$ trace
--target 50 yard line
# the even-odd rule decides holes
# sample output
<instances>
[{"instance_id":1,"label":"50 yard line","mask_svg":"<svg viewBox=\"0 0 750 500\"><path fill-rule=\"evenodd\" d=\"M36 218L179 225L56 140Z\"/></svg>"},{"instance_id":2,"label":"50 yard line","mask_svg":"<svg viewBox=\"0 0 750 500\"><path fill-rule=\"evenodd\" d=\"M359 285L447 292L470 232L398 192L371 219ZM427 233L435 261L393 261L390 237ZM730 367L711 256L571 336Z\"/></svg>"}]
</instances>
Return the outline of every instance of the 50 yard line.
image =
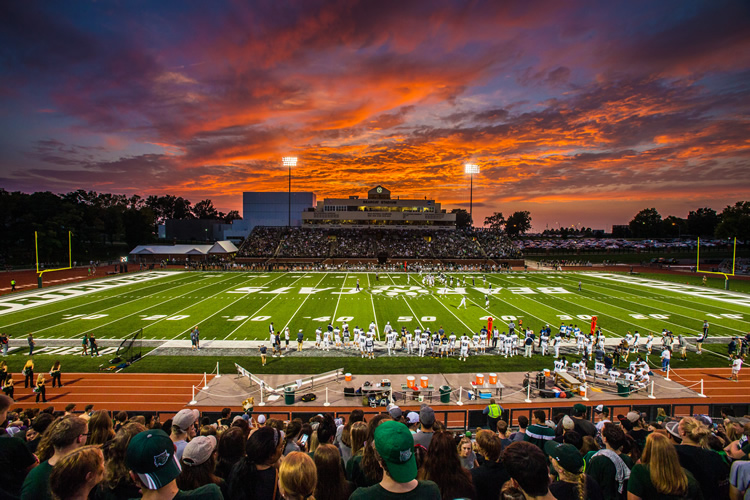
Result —
<instances>
[{"instance_id":1,"label":"50 yard line","mask_svg":"<svg viewBox=\"0 0 750 500\"><path fill-rule=\"evenodd\" d=\"M369 292L370 294L374 321L376 325L378 324L377 317L375 310L374 303L374 298L371 292ZM370 272L366 274L368 281L368 289L371 288L370 276ZM378 341L380 341L380 338L379 334L380 328L376 328L376 332L378 336Z\"/></svg>"},{"instance_id":2,"label":"50 yard line","mask_svg":"<svg viewBox=\"0 0 750 500\"><path fill-rule=\"evenodd\" d=\"M289 319L287 323L282 327L282 331L286 328L287 328L299 311L304 305L309 298L309 297L314 294L310 293L312 294L307 294L307 296L303 301L301 304ZM319 284L326 278L329 273L326 272L323 276L315 286L316 290Z\"/></svg>"}]
</instances>

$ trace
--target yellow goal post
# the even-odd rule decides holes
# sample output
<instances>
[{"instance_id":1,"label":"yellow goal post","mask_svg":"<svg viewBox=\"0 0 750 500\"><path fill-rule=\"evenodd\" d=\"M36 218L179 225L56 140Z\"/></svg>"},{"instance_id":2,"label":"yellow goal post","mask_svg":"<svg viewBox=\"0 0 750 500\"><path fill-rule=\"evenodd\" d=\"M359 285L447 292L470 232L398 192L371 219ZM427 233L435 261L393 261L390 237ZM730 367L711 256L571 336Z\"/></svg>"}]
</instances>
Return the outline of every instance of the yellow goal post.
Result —
<instances>
[{"instance_id":1,"label":"yellow goal post","mask_svg":"<svg viewBox=\"0 0 750 500\"><path fill-rule=\"evenodd\" d=\"M735 236L734 241L733 249L732 266L732 272L728 273L713 271L706 271L700 269L700 238L697 239L697 255L696 272L707 274L713 274L724 275L725 281L729 281L729 276L735 276L736 253L736 249L737 239Z\"/></svg>"}]
</instances>

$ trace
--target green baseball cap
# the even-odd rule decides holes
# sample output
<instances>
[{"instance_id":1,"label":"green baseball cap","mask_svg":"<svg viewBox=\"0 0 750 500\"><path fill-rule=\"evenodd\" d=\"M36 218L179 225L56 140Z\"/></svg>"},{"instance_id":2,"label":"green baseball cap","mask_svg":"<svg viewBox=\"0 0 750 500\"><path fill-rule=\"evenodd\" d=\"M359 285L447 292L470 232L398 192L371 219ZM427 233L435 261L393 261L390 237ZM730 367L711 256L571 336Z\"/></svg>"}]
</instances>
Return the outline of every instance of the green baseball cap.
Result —
<instances>
[{"instance_id":1,"label":"green baseball cap","mask_svg":"<svg viewBox=\"0 0 750 500\"><path fill-rule=\"evenodd\" d=\"M417 477L417 469L414 451L414 439L408 427L401 422L387 421L377 427L374 434L375 448L387 467L389 475L398 483L406 483L413 480Z\"/></svg>"},{"instance_id":2,"label":"green baseball cap","mask_svg":"<svg viewBox=\"0 0 750 500\"><path fill-rule=\"evenodd\" d=\"M576 415L584 415L587 411L587 407L580 403L578 403L573 406L573 413Z\"/></svg>"},{"instance_id":3,"label":"green baseball cap","mask_svg":"<svg viewBox=\"0 0 750 500\"><path fill-rule=\"evenodd\" d=\"M165 486L178 477L181 469L175 455L175 445L167 434L161 430L147 430L136 435L130 440L126 453L126 466L138 475L142 483L150 490L157 490Z\"/></svg>"},{"instance_id":4,"label":"green baseball cap","mask_svg":"<svg viewBox=\"0 0 750 500\"><path fill-rule=\"evenodd\" d=\"M584 470L584 461L576 447L570 444L562 444L552 440L545 442L544 449L545 453L551 458L554 458L563 469L576 475Z\"/></svg>"}]
</instances>

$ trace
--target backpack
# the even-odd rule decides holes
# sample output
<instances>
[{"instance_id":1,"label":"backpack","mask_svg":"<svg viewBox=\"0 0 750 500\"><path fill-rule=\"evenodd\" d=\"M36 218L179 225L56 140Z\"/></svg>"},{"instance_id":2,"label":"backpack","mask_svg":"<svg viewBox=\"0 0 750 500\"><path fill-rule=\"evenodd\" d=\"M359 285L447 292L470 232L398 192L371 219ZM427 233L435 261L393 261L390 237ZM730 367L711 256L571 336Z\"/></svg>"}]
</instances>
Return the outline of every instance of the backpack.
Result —
<instances>
[{"instance_id":1,"label":"backpack","mask_svg":"<svg viewBox=\"0 0 750 500\"><path fill-rule=\"evenodd\" d=\"M315 401L316 399L316 395L313 393L308 393L301 396L301 400L304 402L308 402Z\"/></svg>"}]
</instances>

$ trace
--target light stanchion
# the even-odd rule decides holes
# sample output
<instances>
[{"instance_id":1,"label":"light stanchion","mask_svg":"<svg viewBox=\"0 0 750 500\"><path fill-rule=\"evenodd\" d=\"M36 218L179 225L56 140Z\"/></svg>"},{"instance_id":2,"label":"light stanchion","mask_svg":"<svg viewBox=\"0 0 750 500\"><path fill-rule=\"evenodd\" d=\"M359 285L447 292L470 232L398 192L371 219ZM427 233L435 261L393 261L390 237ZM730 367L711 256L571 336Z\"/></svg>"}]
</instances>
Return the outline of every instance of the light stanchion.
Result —
<instances>
[{"instance_id":1,"label":"light stanchion","mask_svg":"<svg viewBox=\"0 0 750 500\"><path fill-rule=\"evenodd\" d=\"M459 387L459 398L456 404L460 406L461 406L465 403L462 402L462 387Z\"/></svg>"},{"instance_id":2,"label":"light stanchion","mask_svg":"<svg viewBox=\"0 0 750 500\"><path fill-rule=\"evenodd\" d=\"M670 372L670 367L671 366L667 365L667 371L666 375L665 380L670 381L672 380L669 378Z\"/></svg>"},{"instance_id":3,"label":"light stanchion","mask_svg":"<svg viewBox=\"0 0 750 500\"><path fill-rule=\"evenodd\" d=\"M654 393L654 381L651 381L650 393L648 396L649 399L656 399L653 393Z\"/></svg>"},{"instance_id":4,"label":"light stanchion","mask_svg":"<svg viewBox=\"0 0 750 500\"><path fill-rule=\"evenodd\" d=\"M531 388L531 384L529 379L529 383L527 386L527 395L525 401L527 403L531 403L530 394Z\"/></svg>"},{"instance_id":5,"label":"light stanchion","mask_svg":"<svg viewBox=\"0 0 750 500\"><path fill-rule=\"evenodd\" d=\"M704 393L704 384L703 386L704 381L702 378L700 381L700 394L699 392L700 397L707 397Z\"/></svg>"},{"instance_id":6,"label":"light stanchion","mask_svg":"<svg viewBox=\"0 0 750 500\"><path fill-rule=\"evenodd\" d=\"M325 407L331 406L330 405L328 398L328 387L326 387L326 400L324 404Z\"/></svg>"},{"instance_id":7,"label":"light stanchion","mask_svg":"<svg viewBox=\"0 0 750 500\"><path fill-rule=\"evenodd\" d=\"M205 371L204 373L203 382L203 386L201 390L207 390L208 388L207 375Z\"/></svg>"},{"instance_id":8,"label":"light stanchion","mask_svg":"<svg viewBox=\"0 0 750 500\"><path fill-rule=\"evenodd\" d=\"M219 362L217 361L216 369L216 373L217 373L215 378L220 378L221 376L220 372L219 371Z\"/></svg>"},{"instance_id":9,"label":"light stanchion","mask_svg":"<svg viewBox=\"0 0 750 500\"><path fill-rule=\"evenodd\" d=\"M263 392L264 384L262 381L260 384L260 401L259 406L265 406L266 404L263 399Z\"/></svg>"},{"instance_id":10,"label":"light stanchion","mask_svg":"<svg viewBox=\"0 0 750 500\"><path fill-rule=\"evenodd\" d=\"M190 405L194 405L197 404L195 389L195 386L192 386L192 397L190 402L189 403Z\"/></svg>"}]
</instances>

